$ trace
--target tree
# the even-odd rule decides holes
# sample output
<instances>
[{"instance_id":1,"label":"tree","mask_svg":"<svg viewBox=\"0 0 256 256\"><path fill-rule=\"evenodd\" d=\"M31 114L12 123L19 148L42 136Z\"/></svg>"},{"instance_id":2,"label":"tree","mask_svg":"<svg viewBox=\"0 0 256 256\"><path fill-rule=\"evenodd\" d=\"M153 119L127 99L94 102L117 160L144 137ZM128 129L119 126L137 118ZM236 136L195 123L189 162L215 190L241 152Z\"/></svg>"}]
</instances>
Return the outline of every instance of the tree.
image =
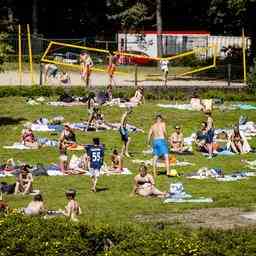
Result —
<instances>
[{"instance_id":1,"label":"tree","mask_svg":"<svg viewBox=\"0 0 256 256\"><path fill-rule=\"evenodd\" d=\"M160 0L156 0L156 18L157 34L157 40L158 56L161 57L162 57L163 53L163 49L162 32L162 1Z\"/></svg>"},{"instance_id":2,"label":"tree","mask_svg":"<svg viewBox=\"0 0 256 256\"><path fill-rule=\"evenodd\" d=\"M229 0L225 1L221 0L212 0L209 8L209 12L210 22L216 25L215 30L219 31L223 31L224 34L230 34L235 35L233 34L241 35L242 28L245 28L246 33L250 36L252 41L251 46L251 52L254 53L256 50L256 29L255 31L256 21L255 17L256 9L256 0ZM254 56L250 53L250 64L253 65L253 60Z\"/></svg>"}]
</instances>

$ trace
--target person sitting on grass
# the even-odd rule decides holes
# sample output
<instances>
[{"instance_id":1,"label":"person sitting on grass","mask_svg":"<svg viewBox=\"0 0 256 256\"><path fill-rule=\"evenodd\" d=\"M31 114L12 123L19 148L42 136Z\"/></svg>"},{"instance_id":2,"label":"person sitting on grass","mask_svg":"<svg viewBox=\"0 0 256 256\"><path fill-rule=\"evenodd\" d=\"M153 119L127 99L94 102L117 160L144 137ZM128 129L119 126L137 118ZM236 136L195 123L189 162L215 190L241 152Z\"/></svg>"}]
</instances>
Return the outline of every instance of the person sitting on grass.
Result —
<instances>
[{"instance_id":1,"label":"person sitting on grass","mask_svg":"<svg viewBox=\"0 0 256 256\"><path fill-rule=\"evenodd\" d=\"M34 195L33 199L24 210L24 212L26 215L33 216L38 216L43 214L46 213L46 210L44 206L43 198L41 194L38 194Z\"/></svg>"},{"instance_id":2,"label":"person sitting on grass","mask_svg":"<svg viewBox=\"0 0 256 256\"><path fill-rule=\"evenodd\" d=\"M178 126L175 127L175 132L173 132L169 138L169 142L172 150L173 152L180 153L184 152L184 139L183 134L180 127Z\"/></svg>"},{"instance_id":3,"label":"person sitting on grass","mask_svg":"<svg viewBox=\"0 0 256 256\"><path fill-rule=\"evenodd\" d=\"M209 149L209 142L212 141L212 137L210 138L209 139L209 135L207 127L207 123L206 122L202 122L201 125L201 130L199 130L196 134L196 136L195 143L197 147L200 152L210 154L211 150L215 152L216 151L218 150L219 146L218 144L214 143L212 143L212 149Z\"/></svg>"},{"instance_id":4,"label":"person sitting on grass","mask_svg":"<svg viewBox=\"0 0 256 256\"><path fill-rule=\"evenodd\" d=\"M131 102L138 104L142 104L145 103L144 92L144 91L143 87L138 87L136 91L134 96L130 99L130 103Z\"/></svg>"},{"instance_id":5,"label":"person sitting on grass","mask_svg":"<svg viewBox=\"0 0 256 256\"><path fill-rule=\"evenodd\" d=\"M145 167L143 164L139 169L139 174L134 177L134 186L131 195L137 194L144 197L153 196L160 197L164 197L168 194L165 192L163 192L159 190L155 187L155 183L154 179L152 175L148 174L146 165Z\"/></svg>"},{"instance_id":6,"label":"person sitting on grass","mask_svg":"<svg viewBox=\"0 0 256 256\"><path fill-rule=\"evenodd\" d=\"M78 221L77 217L82 213L81 209L78 203L75 199L76 195L76 190L72 189L69 189L69 190L65 192L66 198L67 196L68 203L64 210L62 213L71 220L74 221Z\"/></svg>"},{"instance_id":7,"label":"person sitting on grass","mask_svg":"<svg viewBox=\"0 0 256 256\"><path fill-rule=\"evenodd\" d=\"M76 144L76 136L74 132L67 123L66 125L65 123L64 128L64 130L62 132L60 136L59 143L62 144L63 147L66 147Z\"/></svg>"},{"instance_id":8,"label":"person sitting on grass","mask_svg":"<svg viewBox=\"0 0 256 256\"><path fill-rule=\"evenodd\" d=\"M29 170L28 167L30 166L26 165L22 165L24 166L21 166L21 170L19 175L17 176L15 190L15 194L22 193L25 195L31 193L32 193L33 189L32 188L33 179L32 175Z\"/></svg>"},{"instance_id":9,"label":"person sitting on grass","mask_svg":"<svg viewBox=\"0 0 256 256\"><path fill-rule=\"evenodd\" d=\"M114 150L113 151L113 152L111 156L111 164L110 171L118 172L122 172L123 168L123 161L122 157L118 152L116 149Z\"/></svg>"},{"instance_id":10,"label":"person sitting on grass","mask_svg":"<svg viewBox=\"0 0 256 256\"><path fill-rule=\"evenodd\" d=\"M27 128L22 131L21 139L22 143L23 144L28 147L34 148L38 148L39 146L39 145L35 136L33 133L32 129L31 128Z\"/></svg>"},{"instance_id":11,"label":"person sitting on grass","mask_svg":"<svg viewBox=\"0 0 256 256\"><path fill-rule=\"evenodd\" d=\"M228 149L229 147L232 151L233 152L239 154L247 153L251 151L251 148L248 142L243 134L239 129L239 127L237 124L234 128L232 133L229 138L228 143Z\"/></svg>"},{"instance_id":12,"label":"person sitting on grass","mask_svg":"<svg viewBox=\"0 0 256 256\"><path fill-rule=\"evenodd\" d=\"M4 193L0 192L0 214L4 214L8 212L8 205L5 201L4 203L3 194Z\"/></svg>"}]
</instances>

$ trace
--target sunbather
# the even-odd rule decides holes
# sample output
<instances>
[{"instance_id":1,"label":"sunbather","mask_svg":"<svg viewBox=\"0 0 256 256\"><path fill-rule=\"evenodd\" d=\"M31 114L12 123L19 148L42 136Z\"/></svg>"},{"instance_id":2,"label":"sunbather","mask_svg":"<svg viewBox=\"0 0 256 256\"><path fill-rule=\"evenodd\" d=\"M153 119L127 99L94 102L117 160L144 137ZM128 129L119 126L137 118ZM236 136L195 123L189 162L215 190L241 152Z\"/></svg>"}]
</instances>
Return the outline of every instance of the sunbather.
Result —
<instances>
[{"instance_id":1,"label":"sunbather","mask_svg":"<svg viewBox=\"0 0 256 256\"><path fill-rule=\"evenodd\" d=\"M131 195L137 194L144 197L152 196L163 197L167 194L166 193L159 190L155 187L155 182L153 176L147 173L147 167L145 166L141 166L139 169L139 174L135 176L134 181L134 186Z\"/></svg>"},{"instance_id":2,"label":"sunbather","mask_svg":"<svg viewBox=\"0 0 256 256\"><path fill-rule=\"evenodd\" d=\"M121 154L120 156L117 150L115 149L112 154L111 157L111 164L110 171L121 172L122 172L123 168L123 162Z\"/></svg>"},{"instance_id":3,"label":"sunbather","mask_svg":"<svg viewBox=\"0 0 256 256\"><path fill-rule=\"evenodd\" d=\"M25 165L21 166L21 171L19 175L17 176L15 190L15 194L22 193L23 193L23 195L31 193L33 191L32 187L33 179L32 175L29 170L28 167L28 165Z\"/></svg>"},{"instance_id":4,"label":"sunbather","mask_svg":"<svg viewBox=\"0 0 256 256\"><path fill-rule=\"evenodd\" d=\"M144 91L143 87L138 87L136 91L134 96L130 99L130 102L138 104L142 104L145 103L144 92Z\"/></svg>"},{"instance_id":5,"label":"sunbather","mask_svg":"<svg viewBox=\"0 0 256 256\"><path fill-rule=\"evenodd\" d=\"M81 209L78 203L75 199L76 195L76 191L72 189L70 189L65 193L68 200L68 203L63 212L63 214L71 220L74 221L78 221L77 217L82 213Z\"/></svg>"},{"instance_id":6,"label":"sunbather","mask_svg":"<svg viewBox=\"0 0 256 256\"><path fill-rule=\"evenodd\" d=\"M241 134L239 130L239 126L235 126L233 131L229 139L230 141L230 145L231 149L234 153L238 153L239 154L243 153L243 147L244 141Z\"/></svg>"},{"instance_id":7,"label":"sunbather","mask_svg":"<svg viewBox=\"0 0 256 256\"><path fill-rule=\"evenodd\" d=\"M210 156L210 151L211 153L211 154L218 149L219 145L215 143L213 143L213 138L211 133L210 136L207 128L207 124L206 122L202 122L201 125L201 130L196 133L196 136L195 143L198 148L199 151L204 153L208 153ZM211 147L209 150L209 143Z\"/></svg>"},{"instance_id":8,"label":"sunbather","mask_svg":"<svg viewBox=\"0 0 256 256\"><path fill-rule=\"evenodd\" d=\"M169 137L169 142L171 146L171 150L174 152L181 153L184 151L184 139L182 131L181 133L181 128L178 126L175 127L175 132L172 133L171 137Z\"/></svg>"},{"instance_id":9,"label":"sunbather","mask_svg":"<svg viewBox=\"0 0 256 256\"><path fill-rule=\"evenodd\" d=\"M36 194L33 198L33 199L24 210L25 215L36 216L46 213L46 210L44 206L43 198L41 194Z\"/></svg>"},{"instance_id":10,"label":"sunbather","mask_svg":"<svg viewBox=\"0 0 256 256\"><path fill-rule=\"evenodd\" d=\"M27 128L22 131L21 140L23 145L24 144L26 146L33 148L38 148L39 146L39 145L35 136L33 133L32 129L31 128Z\"/></svg>"}]
</instances>

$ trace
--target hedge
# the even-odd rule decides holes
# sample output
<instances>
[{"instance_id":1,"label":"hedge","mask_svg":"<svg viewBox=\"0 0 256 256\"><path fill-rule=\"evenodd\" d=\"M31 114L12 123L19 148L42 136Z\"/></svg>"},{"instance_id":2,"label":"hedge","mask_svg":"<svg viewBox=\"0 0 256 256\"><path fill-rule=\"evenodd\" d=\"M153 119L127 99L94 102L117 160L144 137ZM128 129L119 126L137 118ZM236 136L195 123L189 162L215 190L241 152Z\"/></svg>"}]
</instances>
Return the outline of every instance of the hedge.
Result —
<instances>
[{"instance_id":1,"label":"hedge","mask_svg":"<svg viewBox=\"0 0 256 256\"><path fill-rule=\"evenodd\" d=\"M196 95L202 98L219 98L226 101L251 101L255 100L256 94L250 91L245 88L236 89L232 88L222 88L218 89L204 88L199 88L193 87L189 88L169 87L145 87L145 98L151 100L186 100ZM27 97L34 97L43 96L47 97L54 96L60 96L65 92L71 95L80 96L85 96L89 94L89 90L84 87L78 86L67 87L57 86L0 86L0 97L18 96ZM134 93L135 89L132 87L114 87L113 92L114 97L126 98L130 98ZM96 92L105 90L105 87L97 87L90 90Z\"/></svg>"},{"instance_id":2,"label":"hedge","mask_svg":"<svg viewBox=\"0 0 256 256\"><path fill-rule=\"evenodd\" d=\"M60 217L46 220L38 217L27 217L14 213L3 216L0 220L0 255L8 256L15 255L80 255L131 256L135 255L162 256L172 255L187 256L209 256L224 255L222 256L255 255L256 250L255 231L253 228L227 231L202 229L196 230L192 230L181 227L178 228L164 223L141 225L132 224L120 226L112 226L104 224L93 225L86 223L74 223L68 222Z\"/></svg>"}]
</instances>

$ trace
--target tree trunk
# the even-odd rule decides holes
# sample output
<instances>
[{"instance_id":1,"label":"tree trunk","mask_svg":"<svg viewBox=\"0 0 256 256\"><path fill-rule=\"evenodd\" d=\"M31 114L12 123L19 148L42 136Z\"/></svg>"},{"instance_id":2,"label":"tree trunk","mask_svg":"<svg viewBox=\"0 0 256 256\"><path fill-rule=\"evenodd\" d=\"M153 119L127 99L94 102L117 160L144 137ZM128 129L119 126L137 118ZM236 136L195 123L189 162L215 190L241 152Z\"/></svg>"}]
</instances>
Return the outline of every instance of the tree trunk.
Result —
<instances>
[{"instance_id":1,"label":"tree trunk","mask_svg":"<svg viewBox=\"0 0 256 256\"><path fill-rule=\"evenodd\" d=\"M8 10L8 29L10 32L14 32L14 14L12 8L9 7Z\"/></svg>"},{"instance_id":2,"label":"tree trunk","mask_svg":"<svg viewBox=\"0 0 256 256\"><path fill-rule=\"evenodd\" d=\"M38 10L37 6L38 8L38 2L37 0L33 0L32 9L32 22L33 34L38 34L38 13L37 8Z\"/></svg>"},{"instance_id":3,"label":"tree trunk","mask_svg":"<svg viewBox=\"0 0 256 256\"><path fill-rule=\"evenodd\" d=\"M158 56L161 57L163 56L163 51L162 34L162 1L160 0L156 0L156 18L157 34L157 42Z\"/></svg>"}]
</instances>

